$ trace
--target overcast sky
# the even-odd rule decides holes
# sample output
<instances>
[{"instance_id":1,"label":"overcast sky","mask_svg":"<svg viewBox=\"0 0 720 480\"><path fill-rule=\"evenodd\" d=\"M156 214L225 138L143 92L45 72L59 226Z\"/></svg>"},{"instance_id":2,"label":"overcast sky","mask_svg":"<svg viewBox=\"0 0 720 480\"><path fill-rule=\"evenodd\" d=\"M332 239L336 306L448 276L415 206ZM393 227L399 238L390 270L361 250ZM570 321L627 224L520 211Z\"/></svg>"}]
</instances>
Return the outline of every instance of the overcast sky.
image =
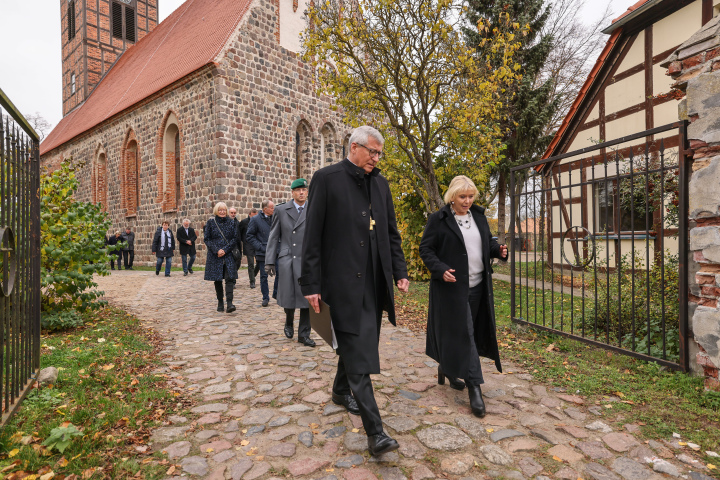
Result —
<instances>
[{"instance_id":1,"label":"overcast sky","mask_svg":"<svg viewBox=\"0 0 720 480\"><path fill-rule=\"evenodd\" d=\"M54 127L62 117L60 14L60 0L24 0L18 1L0 0L0 74L0 87L23 114L41 113ZM587 0L582 16L590 23L601 15L608 2L600 0ZM159 0L160 17L161 21L173 12L185 0ZM615 17L637 1L635 0L612 0L611 7Z\"/></svg>"}]
</instances>

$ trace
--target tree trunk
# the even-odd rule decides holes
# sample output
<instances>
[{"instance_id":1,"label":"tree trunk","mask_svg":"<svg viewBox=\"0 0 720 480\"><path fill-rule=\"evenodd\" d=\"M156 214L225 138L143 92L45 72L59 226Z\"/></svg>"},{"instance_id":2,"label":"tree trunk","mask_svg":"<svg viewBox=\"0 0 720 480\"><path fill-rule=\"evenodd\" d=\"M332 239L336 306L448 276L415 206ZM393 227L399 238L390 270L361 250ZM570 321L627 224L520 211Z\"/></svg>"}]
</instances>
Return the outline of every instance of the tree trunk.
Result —
<instances>
[{"instance_id":1,"label":"tree trunk","mask_svg":"<svg viewBox=\"0 0 720 480\"><path fill-rule=\"evenodd\" d=\"M498 179L498 244L506 244L506 224L505 220L506 216L506 176L504 172L500 171Z\"/></svg>"}]
</instances>

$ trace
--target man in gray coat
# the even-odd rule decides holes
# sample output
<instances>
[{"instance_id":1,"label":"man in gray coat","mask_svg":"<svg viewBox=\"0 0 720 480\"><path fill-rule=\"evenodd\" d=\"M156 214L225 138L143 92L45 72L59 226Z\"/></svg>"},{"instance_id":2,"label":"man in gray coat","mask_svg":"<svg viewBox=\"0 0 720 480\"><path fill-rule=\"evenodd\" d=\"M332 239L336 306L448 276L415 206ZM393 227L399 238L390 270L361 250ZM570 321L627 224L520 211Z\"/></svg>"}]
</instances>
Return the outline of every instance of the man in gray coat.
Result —
<instances>
[{"instance_id":1,"label":"man in gray coat","mask_svg":"<svg viewBox=\"0 0 720 480\"><path fill-rule=\"evenodd\" d=\"M292 339L294 335L294 316L296 307L300 309L300 317L298 331L298 342L311 347L315 347L315 343L310 337L309 305L302 292L298 282L301 266L301 256L305 224L308 189L307 180L300 178L292 182L291 186L293 201L276 206L268 240L265 258L265 269L270 276L274 276L277 268L278 280L277 304L285 309L286 317L284 332L287 338Z\"/></svg>"}]
</instances>

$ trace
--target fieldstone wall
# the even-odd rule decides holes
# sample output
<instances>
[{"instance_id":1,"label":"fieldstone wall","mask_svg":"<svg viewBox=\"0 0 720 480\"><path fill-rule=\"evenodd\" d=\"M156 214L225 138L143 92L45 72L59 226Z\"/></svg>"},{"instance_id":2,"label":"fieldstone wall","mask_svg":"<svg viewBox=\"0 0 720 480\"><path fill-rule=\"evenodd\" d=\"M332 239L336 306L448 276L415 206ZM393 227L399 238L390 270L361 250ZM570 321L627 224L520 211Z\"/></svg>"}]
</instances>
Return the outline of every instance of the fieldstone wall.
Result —
<instances>
[{"instance_id":1,"label":"fieldstone wall","mask_svg":"<svg viewBox=\"0 0 720 480\"><path fill-rule=\"evenodd\" d=\"M138 264L154 265L155 260L150 248L155 229L166 219L174 232L184 218L189 218L196 230L201 230L211 214L213 204L220 200L238 209L241 219L251 207L258 208L266 197L278 203L291 199L289 184L299 175L310 179L314 170L343 158L343 144L350 132L330 98L317 95L313 69L302 61L299 54L280 45L278 13L280 4L293 0L255 0L233 37L219 55L217 63L191 75L77 138L46 154L40 160L50 170L69 157L85 162L77 195L80 200L103 203L113 222L113 230L122 230L129 225L136 232L135 259ZM176 182L174 150L170 152L164 138L169 120L176 121L180 136L180 179ZM199 234L197 264L204 265L207 253ZM135 187L139 175L139 196Z\"/></svg>"},{"instance_id":2,"label":"fieldstone wall","mask_svg":"<svg viewBox=\"0 0 720 480\"><path fill-rule=\"evenodd\" d=\"M686 97L680 104L680 118L689 119L688 139L693 156L692 174L689 182L690 248L692 254L689 263L690 279L690 341L696 369L705 375L705 385L707 389L720 390L718 371L720 364L720 309L718 303L720 296L720 23L720 17L715 17L674 52L663 64L675 81L673 87Z\"/></svg>"}]
</instances>

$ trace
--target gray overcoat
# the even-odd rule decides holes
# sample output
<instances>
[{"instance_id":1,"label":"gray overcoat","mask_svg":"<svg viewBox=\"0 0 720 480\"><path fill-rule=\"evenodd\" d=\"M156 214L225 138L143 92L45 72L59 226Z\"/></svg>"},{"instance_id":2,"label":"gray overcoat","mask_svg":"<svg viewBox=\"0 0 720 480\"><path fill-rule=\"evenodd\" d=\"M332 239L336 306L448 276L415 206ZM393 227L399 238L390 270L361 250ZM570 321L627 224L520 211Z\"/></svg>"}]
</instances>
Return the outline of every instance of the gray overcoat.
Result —
<instances>
[{"instance_id":1,"label":"gray overcoat","mask_svg":"<svg viewBox=\"0 0 720 480\"><path fill-rule=\"evenodd\" d=\"M276 206L266 249L265 260L265 265L275 265L278 277L278 286L277 301L278 305L284 308L309 308L309 304L305 298L298 283L301 272L301 257L305 227L306 209L309 203L305 203L302 213L298 214L297 210L293 201Z\"/></svg>"}]
</instances>

